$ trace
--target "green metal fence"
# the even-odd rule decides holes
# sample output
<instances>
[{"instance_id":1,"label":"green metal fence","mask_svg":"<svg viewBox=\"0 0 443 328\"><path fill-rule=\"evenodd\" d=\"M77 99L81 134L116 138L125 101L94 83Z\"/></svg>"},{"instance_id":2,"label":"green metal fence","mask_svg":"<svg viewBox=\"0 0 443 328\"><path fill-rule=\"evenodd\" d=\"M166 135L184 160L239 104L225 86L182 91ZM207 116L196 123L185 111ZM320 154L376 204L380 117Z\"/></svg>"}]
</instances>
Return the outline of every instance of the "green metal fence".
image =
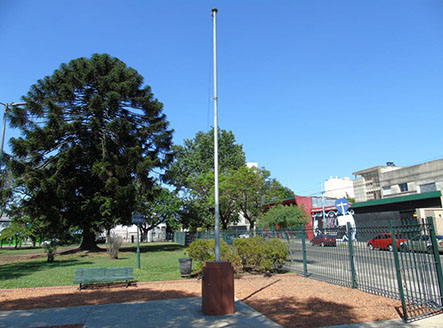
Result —
<instances>
[{"instance_id":1,"label":"green metal fence","mask_svg":"<svg viewBox=\"0 0 443 328\"><path fill-rule=\"evenodd\" d=\"M361 228L356 230L349 225L345 228L335 228L319 230L308 230L304 228L290 231L274 230L255 231L254 234L269 238L278 238L287 242L289 246L288 258L284 268L289 271L296 272L304 276L352 288L357 288L362 291L401 300L403 309L403 317L405 321L418 319L443 309L443 279L440 256L432 218L428 218L425 222L411 222L407 224ZM174 241L188 246L193 240L215 238L214 232L205 232L185 233L174 233ZM230 245L235 238L244 238L250 235L233 231L222 231L220 235L222 239ZM313 245L313 236L326 235L335 242L328 246L329 241Z\"/></svg>"}]
</instances>

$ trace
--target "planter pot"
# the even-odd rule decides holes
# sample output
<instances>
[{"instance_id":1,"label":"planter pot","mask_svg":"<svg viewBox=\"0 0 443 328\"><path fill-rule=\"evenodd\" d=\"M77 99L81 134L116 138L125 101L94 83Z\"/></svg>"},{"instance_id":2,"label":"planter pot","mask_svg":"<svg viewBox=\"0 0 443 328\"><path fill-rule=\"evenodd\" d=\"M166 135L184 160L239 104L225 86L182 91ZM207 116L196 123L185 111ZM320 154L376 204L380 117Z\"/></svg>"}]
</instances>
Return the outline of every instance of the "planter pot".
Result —
<instances>
[{"instance_id":1,"label":"planter pot","mask_svg":"<svg viewBox=\"0 0 443 328\"><path fill-rule=\"evenodd\" d=\"M181 276L183 277L187 277L191 276L192 268L192 258L179 258L180 270Z\"/></svg>"}]
</instances>

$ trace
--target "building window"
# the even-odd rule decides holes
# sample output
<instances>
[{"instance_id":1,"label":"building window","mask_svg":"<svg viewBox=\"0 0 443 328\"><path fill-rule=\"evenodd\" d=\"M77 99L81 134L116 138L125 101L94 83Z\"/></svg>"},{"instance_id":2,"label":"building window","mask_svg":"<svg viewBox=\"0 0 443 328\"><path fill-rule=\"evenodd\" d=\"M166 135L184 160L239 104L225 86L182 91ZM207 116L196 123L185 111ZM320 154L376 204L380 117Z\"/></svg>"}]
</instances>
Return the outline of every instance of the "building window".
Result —
<instances>
[{"instance_id":1,"label":"building window","mask_svg":"<svg viewBox=\"0 0 443 328\"><path fill-rule=\"evenodd\" d=\"M430 183L426 184L420 185L420 192L423 193L429 192L436 191L436 187L435 183Z\"/></svg>"},{"instance_id":2,"label":"building window","mask_svg":"<svg viewBox=\"0 0 443 328\"><path fill-rule=\"evenodd\" d=\"M390 185L389 187L383 187L383 195L385 196L393 194L392 193Z\"/></svg>"},{"instance_id":3,"label":"building window","mask_svg":"<svg viewBox=\"0 0 443 328\"><path fill-rule=\"evenodd\" d=\"M408 184L406 183L401 183L403 184L399 184L400 191L403 192L407 192L408 190Z\"/></svg>"}]
</instances>

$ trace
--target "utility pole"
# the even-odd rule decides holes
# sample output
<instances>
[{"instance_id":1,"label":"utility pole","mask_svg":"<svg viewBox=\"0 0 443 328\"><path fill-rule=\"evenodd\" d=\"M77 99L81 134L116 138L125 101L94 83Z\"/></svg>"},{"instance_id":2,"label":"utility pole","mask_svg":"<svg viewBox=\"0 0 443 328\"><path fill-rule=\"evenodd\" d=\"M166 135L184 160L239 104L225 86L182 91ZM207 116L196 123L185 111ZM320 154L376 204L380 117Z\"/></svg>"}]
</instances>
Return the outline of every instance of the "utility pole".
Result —
<instances>
[{"instance_id":1,"label":"utility pole","mask_svg":"<svg viewBox=\"0 0 443 328\"><path fill-rule=\"evenodd\" d=\"M7 113L10 105L11 107L24 105L27 103L9 103L11 104L0 102L0 104L4 105L3 125L2 128L1 146L0 153L0 169L3 162L3 154L4 140L6 127Z\"/></svg>"}]
</instances>

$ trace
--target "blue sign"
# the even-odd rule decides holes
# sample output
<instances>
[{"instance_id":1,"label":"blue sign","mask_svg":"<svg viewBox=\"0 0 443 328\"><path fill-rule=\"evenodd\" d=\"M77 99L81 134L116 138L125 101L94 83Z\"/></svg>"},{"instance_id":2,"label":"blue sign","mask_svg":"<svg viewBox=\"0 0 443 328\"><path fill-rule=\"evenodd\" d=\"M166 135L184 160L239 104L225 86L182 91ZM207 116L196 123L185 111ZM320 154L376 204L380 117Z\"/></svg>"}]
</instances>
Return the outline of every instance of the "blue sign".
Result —
<instances>
[{"instance_id":1,"label":"blue sign","mask_svg":"<svg viewBox=\"0 0 443 328\"><path fill-rule=\"evenodd\" d=\"M134 214L132 217L132 223L138 224L140 223L144 223L144 215L140 214Z\"/></svg>"},{"instance_id":2,"label":"blue sign","mask_svg":"<svg viewBox=\"0 0 443 328\"><path fill-rule=\"evenodd\" d=\"M339 213L344 215L349 208L349 203L346 199L342 198L335 200L335 206L337 209L337 210Z\"/></svg>"}]
</instances>

